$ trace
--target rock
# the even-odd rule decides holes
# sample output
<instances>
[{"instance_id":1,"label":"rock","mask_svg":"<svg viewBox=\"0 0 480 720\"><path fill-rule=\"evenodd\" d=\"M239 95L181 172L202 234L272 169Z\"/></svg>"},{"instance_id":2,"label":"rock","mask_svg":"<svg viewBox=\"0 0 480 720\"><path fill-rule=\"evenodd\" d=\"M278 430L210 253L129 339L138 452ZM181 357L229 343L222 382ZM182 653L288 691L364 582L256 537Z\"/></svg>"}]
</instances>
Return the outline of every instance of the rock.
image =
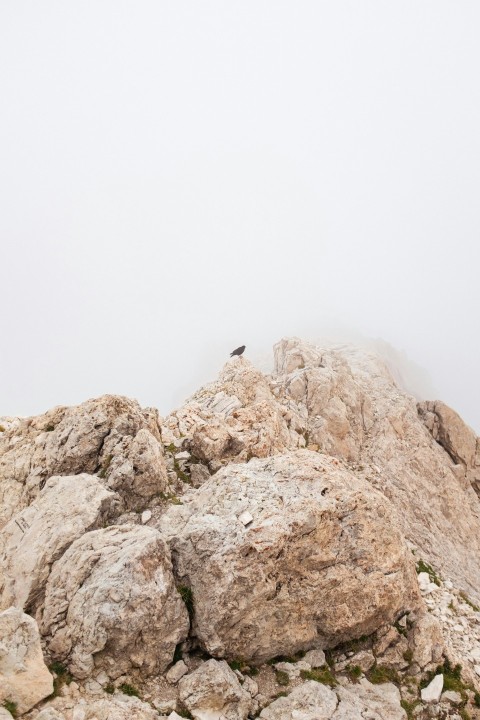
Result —
<instances>
[{"instance_id":1,"label":"rock","mask_svg":"<svg viewBox=\"0 0 480 720\"><path fill-rule=\"evenodd\" d=\"M193 487L198 488L205 482L209 479L210 475L208 468L204 465L200 463L190 464L190 476L191 482Z\"/></svg>"},{"instance_id":2,"label":"rock","mask_svg":"<svg viewBox=\"0 0 480 720\"><path fill-rule=\"evenodd\" d=\"M183 720L182 716L179 715L174 711L168 715L168 720Z\"/></svg>"},{"instance_id":3,"label":"rock","mask_svg":"<svg viewBox=\"0 0 480 720\"><path fill-rule=\"evenodd\" d=\"M429 685L421 690L421 696L422 702L429 703L434 703L438 702L441 696L443 687L443 674L437 674L433 679L429 684Z\"/></svg>"},{"instance_id":4,"label":"rock","mask_svg":"<svg viewBox=\"0 0 480 720\"><path fill-rule=\"evenodd\" d=\"M224 718L231 720L246 720L251 704L250 695L241 686L235 674L225 661L218 661L213 659L204 663L195 671L181 679L179 683L179 698L196 720L220 720Z\"/></svg>"},{"instance_id":5,"label":"rock","mask_svg":"<svg viewBox=\"0 0 480 720\"><path fill-rule=\"evenodd\" d=\"M253 516L247 511L245 511L239 516L238 520L245 526L249 525L253 520Z\"/></svg>"},{"instance_id":6,"label":"rock","mask_svg":"<svg viewBox=\"0 0 480 720\"><path fill-rule=\"evenodd\" d=\"M419 415L431 433L433 437L444 449L455 465L460 466L463 470L463 477L467 476L468 480L474 484L480 480L480 459L477 455L477 438L473 430L469 428L456 412L440 401L418 403Z\"/></svg>"},{"instance_id":7,"label":"rock","mask_svg":"<svg viewBox=\"0 0 480 720\"><path fill-rule=\"evenodd\" d=\"M140 668L145 675L164 671L172 661L176 645L186 637L189 625L187 611L174 584L169 549L157 531L147 526L123 525L89 532L74 542L53 567L46 587L45 608L41 624L41 631L54 658L67 663L73 675L80 678L87 678L94 670L104 670L112 679L128 671L132 666Z\"/></svg>"},{"instance_id":8,"label":"rock","mask_svg":"<svg viewBox=\"0 0 480 720\"><path fill-rule=\"evenodd\" d=\"M327 457L305 450L263 460L251 460L248 464L231 465L221 470L199 489L184 497L184 505L170 507L160 520L160 526L172 549L178 582L192 588L195 610L192 629L203 648L212 655L232 659L240 657L257 662L282 654L290 654L319 645L327 647L373 632L376 628L421 603L412 558L396 528L394 510L382 495ZM246 527L236 519L248 505L255 520Z\"/></svg>"},{"instance_id":9,"label":"rock","mask_svg":"<svg viewBox=\"0 0 480 720\"><path fill-rule=\"evenodd\" d=\"M293 442L298 443L288 429L283 410L274 397L266 377L252 366L247 359L240 364L228 362L223 369L218 380L204 387L197 393L180 409L171 414L165 421L166 427L176 436L185 435L187 444L193 456L204 462L244 461L252 457L263 457L286 450Z\"/></svg>"},{"instance_id":10,"label":"rock","mask_svg":"<svg viewBox=\"0 0 480 720\"><path fill-rule=\"evenodd\" d=\"M375 657L371 651L363 650L364 651L357 652L346 661L346 665L355 666L360 668L362 672L366 672L374 665L376 660ZM382 660L382 666L384 663L383 658Z\"/></svg>"},{"instance_id":11,"label":"rock","mask_svg":"<svg viewBox=\"0 0 480 720\"><path fill-rule=\"evenodd\" d=\"M448 702L454 705L459 705L463 702L462 696L459 692L449 690L442 693L441 698L441 702Z\"/></svg>"},{"instance_id":12,"label":"rock","mask_svg":"<svg viewBox=\"0 0 480 720\"><path fill-rule=\"evenodd\" d=\"M312 649L306 653L303 659L306 662L313 668L319 668L325 665L326 663L325 653L320 649Z\"/></svg>"},{"instance_id":13,"label":"rock","mask_svg":"<svg viewBox=\"0 0 480 720\"><path fill-rule=\"evenodd\" d=\"M7 431L0 434L0 476L6 480L0 484L0 528L35 499L48 478L58 475L97 474L105 486L120 493L126 509L134 508L140 502L148 500L165 491L167 481L165 461L160 436L158 412L151 409L141 409L137 402L123 397L106 395L73 407L59 407L37 417L21 419Z\"/></svg>"},{"instance_id":14,"label":"rock","mask_svg":"<svg viewBox=\"0 0 480 720\"><path fill-rule=\"evenodd\" d=\"M180 660L172 666L166 674L166 678L169 683L175 684L188 672L188 668L184 661Z\"/></svg>"},{"instance_id":15,"label":"rock","mask_svg":"<svg viewBox=\"0 0 480 720\"><path fill-rule=\"evenodd\" d=\"M0 707L0 720L11 720L12 718L12 714L3 707Z\"/></svg>"},{"instance_id":16,"label":"rock","mask_svg":"<svg viewBox=\"0 0 480 720\"><path fill-rule=\"evenodd\" d=\"M154 699L152 702L153 705L158 711L161 715L166 715L171 713L176 710L177 702L176 698L172 698L170 699Z\"/></svg>"},{"instance_id":17,"label":"rock","mask_svg":"<svg viewBox=\"0 0 480 720\"><path fill-rule=\"evenodd\" d=\"M262 710L259 717L265 720L294 720L298 719L305 720L329 720L337 708L338 700L336 694L329 687L314 681L308 681L293 690L285 697L280 697Z\"/></svg>"},{"instance_id":18,"label":"rock","mask_svg":"<svg viewBox=\"0 0 480 720\"><path fill-rule=\"evenodd\" d=\"M265 720L355 720L368 717L377 720L405 720L406 715L400 704L400 694L397 688L391 684L373 685L363 678L360 682L354 685L339 686L333 689L314 681L308 681L292 690L287 697L281 697L262 710L259 717Z\"/></svg>"},{"instance_id":19,"label":"rock","mask_svg":"<svg viewBox=\"0 0 480 720\"><path fill-rule=\"evenodd\" d=\"M35 620L18 609L12 607L0 613L0 704L7 700L16 703L19 714L25 713L53 692L53 679L44 662L40 644L40 638L37 625Z\"/></svg>"},{"instance_id":20,"label":"rock","mask_svg":"<svg viewBox=\"0 0 480 720\"><path fill-rule=\"evenodd\" d=\"M245 691L249 693L252 698L257 697L259 690L257 682L247 675L244 676L244 681L242 686Z\"/></svg>"},{"instance_id":21,"label":"rock","mask_svg":"<svg viewBox=\"0 0 480 720\"><path fill-rule=\"evenodd\" d=\"M148 704L135 697L128 696L122 693L118 693L106 699L101 699L81 705L78 705L74 708L72 720L158 720L159 716L157 711ZM79 711L77 718L74 712Z\"/></svg>"},{"instance_id":22,"label":"rock","mask_svg":"<svg viewBox=\"0 0 480 720\"><path fill-rule=\"evenodd\" d=\"M275 366L270 385L277 401L288 415L290 429L308 437L308 444L316 443L321 451L344 460L391 500L397 511L404 535L417 547L417 557L427 561L475 598L480 599L480 519L476 494L471 486L455 474L453 463L425 426L417 410L417 402L400 387L403 380L395 366L396 358L382 348L383 357L358 347L333 345L316 347L294 337L283 340L274 347ZM477 443L476 463L480 465L480 443ZM470 455L474 447L470 440Z\"/></svg>"},{"instance_id":23,"label":"rock","mask_svg":"<svg viewBox=\"0 0 480 720\"><path fill-rule=\"evenodd\" d=\"M31 611L42 601L45 585L53 562L60 557L69 545L88 530L100 526L106 517L113 512L118 500L117 496L105 488L96 476L83 474L74 476L51 477L33 503L17 515L4 527L0 536L0 610L13 605Z\"/></svg>"},{"instance_id":24,"label":"rock","mask_svg":"<svg viewBox=\"0 0 480 720\"><path fill-rule=\"evenodd\" d=\"M440 623L432 614L427 612L421 614L415 621L411 629L408 633L409 644L413 651L413 658L423 670L431 664L438 664L441 660L445 646Z\"/></svg>"},{"instance_id":25,"label":"rock","mask_svg":"<svg viewBox=\"0 0 480 720\"><path fill-rule=\"evenodd\" d=\"M35 720L65 720L64 715L57 710L51 707L43 708L40 713L36 716Z\"/></svg>"},{"instance_id":26,"label":"rock","mask_svg":"<svg viewBox=\"0 0 480 720\"><path fill-rule=\"evenodd\" d=\"M147 509L148 510L143 511L141 515L141 520L142 524L146 524L151 518L152 517L152 513L151 511Z\"/></svg>"},{"instance_id":27,"label":"rock","mask_svg":"<svg viewBox=\"0 0 480 720\"><path fill-rule=\"evenodd\" d=\"M357 718L371 718L377 720L406 720L406 714L401 705L401 698L398 688L389 682L377 685L372 684L363 677L358 684L335 688L339 703L338 709L333 718L337 720L357 720Z\"/></svg>"}]
</instances>

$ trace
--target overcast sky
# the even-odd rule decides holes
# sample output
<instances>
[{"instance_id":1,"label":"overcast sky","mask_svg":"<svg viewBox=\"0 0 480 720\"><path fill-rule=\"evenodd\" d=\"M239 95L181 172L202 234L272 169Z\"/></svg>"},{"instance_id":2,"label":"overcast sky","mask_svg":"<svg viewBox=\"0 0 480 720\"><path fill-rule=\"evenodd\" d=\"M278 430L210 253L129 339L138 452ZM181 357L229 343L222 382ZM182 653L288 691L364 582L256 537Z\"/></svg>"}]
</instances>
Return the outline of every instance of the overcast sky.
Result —
<instances>
[{"instance_id":1,"label":"overcast sky","mask_svg":"<svg viewBox=\"0 0 480 720\"><path fill-rule=\"evenodd\" d=\"M0 336L0 414L35 414L58 404L72 404L108 392L129 395L165 414L202 383L214 378L232 349L245 342L250 359L265 366L273 343L288 334L312 338L336 331L385 340L427 372L436 393L480 432L479 364L480 250L480 2L461 1L223 0L77 0L3 0L0 4L0 291L2 324Z\"/></svg>"}]
</instances>

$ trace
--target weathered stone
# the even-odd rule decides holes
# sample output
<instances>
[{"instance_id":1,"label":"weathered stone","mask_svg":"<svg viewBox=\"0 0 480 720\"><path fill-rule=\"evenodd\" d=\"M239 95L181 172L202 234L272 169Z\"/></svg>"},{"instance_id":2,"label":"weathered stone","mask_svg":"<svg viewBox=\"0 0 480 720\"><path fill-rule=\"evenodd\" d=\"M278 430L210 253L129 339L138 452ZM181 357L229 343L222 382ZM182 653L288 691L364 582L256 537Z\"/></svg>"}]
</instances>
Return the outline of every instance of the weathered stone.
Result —
<instances>
[{"instance_id":1,"label":"weathered stone","mask_svg":"<svg viewBox=\"0 0 480 720\"><path fill-rule=\"evenodd\" d=\"M313 668L319 668L326 664L325 653L320 649L312 649L307 652L304 657L304 661L308 663Z\"/></svg>"},{"instance_id":2,"label":"weathered stone","mask_svg":"<svg viewBox=\"0 0 480 720\"><path fill-rule=\"evenodd\" d=\"M440 623L433 615L427 612L422 614L417 618L408 634L409 644L412 649L414 659L423 670L431 664L437 664L440 662L444 648L444 641Z\"/></svg>"},{"instance_id":3,"label":"weathered stone","mask_svg":"<svg viewBox=\"0 0 480 720\"><path fill-rule=\"evenodd\" d=\"M169 683L175 684L188 672L188 668L184 661L180 660L172 666L166 674L166 678Z\"/></svg>"},{"instance_id":4,"label":"weathered stone","mask_svg":"<svg viewBox=\"0 0 480 720\"><path fill-rule=\"evenodd\" d=\"M459 705L463 702L462 696L459 692L450 690L442 693L441 698L441 702L448 702L454 705Z\"/></svg>"},{"instance_id":5,"label":"weathered stone","mask_svg":"<svg viewBox=\"0 0 480 720\"><path fill-rule=\"evenodd\" d=\"M354 685L340 686L333 689L310 680L296 688L286 697L281 697L262 710L260 717L264 720L354 720L368 717L377 720L406 720L406 714L400 704L400 693L393 684L373 685L363 678L359 683Z\"/></svg>"},{"instance_id":6,"label":"weathered stone","mask_svg":"<svg viewBox=\"0 0 480 720\"><path fill-rule=\"evenodd\" d=\"M106 487L119 492L126 507L131 508L165 490L167 481L165 462L160 437L158 413L151 409L141 409L137 402L123 397L106 395L73 407L59 407L37 417L21 419L0 436L0 528L35 499L48 478L56 475L97 474Z\"/></svg>"},{"instance_id":7,"label":"weathered stone","mask_svg":"<svg viewBox=\"0 0 480 720\"><path fill-rule=\"evenodd\" d=\"M251 697L241 686L235 674L225 661L217 661L212 659L204 663L195 671L181 679L179 683L179 696L181 701L191 713L195 720L220 720L224 718L231 720L245 720L249 712L251 704Z\"/></svg>"},{"instance_id":8,"label":"weathered stone","mask_svg":"<svg viewBox=\"0 0 480 720\"><path fill-rule=\"evenodd\" d=\"M186 638L189 624L187 611L174 584L169 550L157 531L147 526L122 525L89 532L74 542L52 569L47 585L41 630L54 657L68 663L71 672L81 679L91 674L94 668L102 669L112 678L118 677L133 666L141 668L144 675L164 671L172 661L176 644Z\"/></svg>"},{"instance_id":9,"label":"weathered stone","mask_svg":"<svg viewBox=\"0 0 480 720\"><path fill-rule=\"evenodd\" d=\"M27 608L31 611L42 598L46 582L53 562L60 557L68 546L86 531L102 524L104 520L114 509L118 500L117 496L105 488L97 477L81 473L81 475L50 478L34 502L11 520L3 529L0 535L0 610L13 605L22 609Z\"/></svg>"},{"instance_id":10,"label":"weathered stone","mask_svg":"<svg viewBox=\"0 0 480 720\"><path fill-rule=\"evenodd\" d=\"M191 482L193 487L198 488L205 482L209 479L210 475L208 468L204 465L200 463L197 463L190 465L190 476Z\"/></svg>"},{"instance_id":11,"label":"weathered stone","mask_svg":"<svg viewBox=\"0 0 480 720\"><path fill-rule=\"evenodd\" d=\"M7 700L16 703L18 712L22 715L53 692L53 679L44 662L40 644L40 638L36 622L20 610L12 607L0 613L0 704Z\"/></svg>"},{"instance_id":12,"label":"weathered stone","mask_svg":"<svg viewBox=\"0 0 480 720\"><path fill-rule=\"evenodd\" d=\"M429 684L429 685L421 690L421 698L423 702L428 703L434 703L438 702L441 696L442 692L444 679L442 674L437 674L433 679Z\"/></svg>"},{"instance_id":13,"label":"weathered stone","mask_svg":"<svg viewBox=\"0 0 480 720\"><path fill-rule=\"evenodd\" d=\"M72 720L158 720L159 716L157 711L148 704L135 697L131 697L121 693L118 693L106 699L101 699L83 704L79 704L74 708Z\"/></svg>"},{"instance_id":14,"label":"weathered stone","mask_svg":"<svg viewBox=\"0 0 480 720\"><path fill-rule=\"evenodd\" d=\"M298 718L305 720L329 720L332 716L337 707L338 701L336 694L327 686L313 681L308 681L291 691L287 697L280 697L262 710L259 717L265 720L294 720Z\"/></svg>"},{"instance_id":15,"label":"weathered stone","mask_svg":"<svg viewBox=\"0 0 480 720\"><path fill-rule=\"evenodd\" d=\"M161 519L161 528L171 543L178 581L192 588L195 607L194 634L211 655L259 661L320 645L326 647L372 632L379 626L420 603L413 561L396 527L394 510L382 495L327 457L305 450L264 460L252 460L246 465L231 465L220 471L198 490L184 498L184 505L170 507ZM237 518L248 506L255 520L245 527Z\"/></svg>"},{"instance_id":16,"label":"weathered stone","mask_svg":"<svg viewBox=\"0 0 480 720\"><path fill-rule=\"evenodd\" d=\"M36 716L35 720L65 720L65 716L54 708L50 707L46 707L40 711L40 713Z\"/></svg>"}]
</instances>

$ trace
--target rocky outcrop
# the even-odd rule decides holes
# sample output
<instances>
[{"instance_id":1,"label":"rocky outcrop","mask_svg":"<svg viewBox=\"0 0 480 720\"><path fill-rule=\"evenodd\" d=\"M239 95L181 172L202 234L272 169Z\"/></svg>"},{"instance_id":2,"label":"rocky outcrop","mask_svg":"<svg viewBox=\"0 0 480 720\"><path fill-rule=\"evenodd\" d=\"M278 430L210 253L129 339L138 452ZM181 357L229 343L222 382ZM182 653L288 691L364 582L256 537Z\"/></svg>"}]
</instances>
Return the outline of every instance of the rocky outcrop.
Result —
<instances>
[{"instance_id":1,"label":"rocky outcrop","mask_svg":"<svg viewBox=\"0 0 480 720\"><path fill-rule=\"evenodd\" d=\"M176 440L183 438L183 445L201 462L208 463L213 471L227 462L245 461L252 457L266 457L299 444L298 436L291 433L284 418L284 410L274 397L266 377L243 358L236 358L224 367L217 381L206 386L193 395L182 408L174 412L165 420L163 433L165 438Z\"/></svg>"},{"instance_id":2,"label":"rocky outcrop","mask_svg":"<svg viewBox=\"0 0 480 720\"><path fill-rule=\"evenodd\" d=\"M316 646L327 647L372 632L380 625L415 607L420 602L412 557L396 527L394 510L383 496L340 466L337 461L310 451L298 451L264 460L253 460L245 465L230 465L215 475L197 491L185 497L183 506L171 507L162 518L160 527L170 541L178 580L192 589L194 602L193 631L202 646L215 657L248 658L258 661Z\"/></svg>"},{"instance_id":3,"label":"rocky outcrop","mask_svg":"<svg viewBox=\"0 0 480 720\"><path fill-rule=\"evenodd\" d=\"M179 696L182 703L192 715L195 720L246 720L251 706L251 697L241 686L236 675L230 668L226 662L212 659L202 664L197 670L180 680L179 685Z\"/></svg>"},{"instance_id":4,"label":"rocky outcrop","mask_svg":"<svg viewBox=\"0 0 480 720\"><path fill-rule=\"evenodd\" d=\"M419 415L437 443L442 446L453 462L456 475L472 484L475 490L480 494L480 444L479 440L473 431L460 417L456 412L440 401L418 403Z\"/></svg>"},{"instance_id":5,"label":"rocky outcrop","mask_svg":"<svg viewBox=\"0 0 480 720\"><path fill-rule=\"evenodd\" d=\"M480 516L477 496L465 476L463 465L461 473L439 443L435 441L419 415L416 400L398 387L384 361L378 356L361 349L348 346L316 347L294 338L283 340L275 346L275 367L271 379L272 392L286 411L285 417L290 429L304 434L311 448L341 459L356 474L391 500L398 513L404 534L418 549L419 554L480 600ZM474 440L470 438L462 452L471 461ZM462 444L456 440L457 451Z\"/></svg>"},{"instance_id":6,"label":"rocky outcrop","mask_svg":"<svg viewBox=\"0 0 480 720\"><path fill-rule=\"evenodd\" d=\"M144 504L165 490L167 482L165 462L160 437L158 413L153 410L142 410L137 402L121 397L107 395L74 407L58 407L38 417L20 419L0 434L0 476L3 481L0 485L0 528L35 499L49 478L55 475L97 474L107 488L119 492L127 509Z\"/></svg>"},{"instance_id":7,"label":"rocky outcrop","mask_svg":"<svg viewBox=\"0 0 480 720\"><path fill-rule=\"evenodd\" d=\"M7 701L15 704L17 711L21 714L26 712L53 692L53 679L44 662L40 644L40 639L37 624L32 618L15 608L10 608L0 613L0 705Z\"/></svg>"},{"instance_id":8,"label":"rocky outcrop","mask_svg":"<svg viewBox=\"0 0 480 720\"><path fill-rule=\"evenodd\" d=\"M150 527L124 525L90 532L74 542L53 567L47 583L41 631L46 638L48 648L54 658L67 663L73 675L84 679L96 669L102 669L113 679L133 667L141 668L144 675L164 671L172 661L176 645L186 637L189 625L187 612L174 584L169 550L159 533Z\"/></svg>"},{"instance_id":9,"label":"rocky outcrop","mask_svg":"<svg viewBox=\"0 0 480 720\"><path fill-rule=\"evenodd\" d=\"M105 488L97 477L81 473L81 475L50 478L33 503L18 514L4 527L0 535L0 610L13 605L33 613L42 600L45 586L53 562L59 558L70 544L89 530L102 525L118 504L118 496Z\"/></svg>"}]
</instances>

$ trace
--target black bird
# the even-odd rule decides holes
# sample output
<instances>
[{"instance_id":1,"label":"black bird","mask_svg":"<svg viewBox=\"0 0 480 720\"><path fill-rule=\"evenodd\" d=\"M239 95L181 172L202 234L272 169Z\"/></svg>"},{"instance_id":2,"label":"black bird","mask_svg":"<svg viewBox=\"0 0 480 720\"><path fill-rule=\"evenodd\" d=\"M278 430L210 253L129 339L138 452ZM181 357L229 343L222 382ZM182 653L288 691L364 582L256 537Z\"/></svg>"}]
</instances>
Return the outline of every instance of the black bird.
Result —
<instances>
[{"instance_id":1,"label":"black bird","mask_svg":"<svg viewBox=\"0 0 480 720\"><path fill-rule=\"evenodd\" d=\"M246 347L245 345L239 347L230 353L230 357L234 356L238 356L242 355Z\"/></svg>"}]
</instances>

